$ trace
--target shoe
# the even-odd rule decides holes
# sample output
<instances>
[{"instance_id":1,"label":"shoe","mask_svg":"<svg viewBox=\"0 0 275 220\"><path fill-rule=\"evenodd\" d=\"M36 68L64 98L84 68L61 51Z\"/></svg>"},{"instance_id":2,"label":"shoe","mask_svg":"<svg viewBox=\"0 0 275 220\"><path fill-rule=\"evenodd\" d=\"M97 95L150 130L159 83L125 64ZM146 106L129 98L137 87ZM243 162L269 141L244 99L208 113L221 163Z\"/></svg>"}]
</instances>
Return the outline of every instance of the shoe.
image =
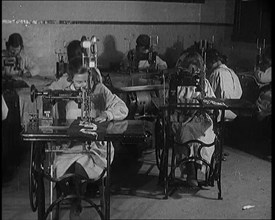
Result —
<instances>
[{"instance_id":1,"label":"shoe","mask_svg":"<svg viewBox=\"0 0 275 220\"><path fill-rule=\"evenodd\" d=\"M187 184L191 187L198 187L197 174L195 164L194 162L188 162L187 164L186 162L187 176Z\"/></svg>"},{"instance_id":2,"label":"shoe","mask_svg":"<svg viewBox=\"0 0 275 220\"><path fill-rule=\"evenodd\" d=\"M81 205L81 201L77 200L73 200L72 202L69 217L70 215L70 220L80 220L80 216L82 209Z\"/></svg>"},{"instance_id":3,"label":"shoe","mask_svg":"<svg viewBox=\"0 0 275 220\"><path fill-rule=\"evenodd\" d=\"M193 187L198 187L198 181L195 179L189 179L187 176L187 182L188 186Z\"/></svg>"},{"instance_id":4,"label":"shoe","mask_svg":"<svg viewBox=\"0 0 275 220\"><path fill-rule=\"evenodd\" d=\"M88 183L90 184L87 184L85 195L89 197L95 198L96 197L100 194L99 190L99 186L97 184L93 183Z\"/></svg>"}]
</instances>

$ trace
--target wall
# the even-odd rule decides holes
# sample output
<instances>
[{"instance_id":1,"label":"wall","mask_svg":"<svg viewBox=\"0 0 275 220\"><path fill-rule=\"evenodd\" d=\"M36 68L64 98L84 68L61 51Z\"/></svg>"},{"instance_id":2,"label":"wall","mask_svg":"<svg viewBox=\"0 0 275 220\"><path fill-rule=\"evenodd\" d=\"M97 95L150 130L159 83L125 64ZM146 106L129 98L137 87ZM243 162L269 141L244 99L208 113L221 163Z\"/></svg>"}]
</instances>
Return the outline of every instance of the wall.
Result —
<instances>
[{"instance_id":1,"label":"wall","mask_svg":"<svg viewBox=\"0 0 275 220\"><path fill-rule=\"evenodd\" d=\"M117 65L121 59L124 53L135 46L135 40L140 33L159 36L158 53L168 62L169 66L173 66L181 51L201 39L211 39L212 35L215 35L215 43L217 47L222 48L222 45L229 45L231 36L234 13L234 1L230 0L206 0L204 4L159 2L131 1L2 1L2 49L10 33L17 32L22 34L24 41L25 49L35 61L39 64L41 70L41 75L50 76L54 76L55 72L55 63L57 60L56 51L65 51L64 47L70 40L79 39L84 35L89 36L95 35L99 40L98 44L99 56L99 67L105 69Z\"/></svg>"}]
</instances>

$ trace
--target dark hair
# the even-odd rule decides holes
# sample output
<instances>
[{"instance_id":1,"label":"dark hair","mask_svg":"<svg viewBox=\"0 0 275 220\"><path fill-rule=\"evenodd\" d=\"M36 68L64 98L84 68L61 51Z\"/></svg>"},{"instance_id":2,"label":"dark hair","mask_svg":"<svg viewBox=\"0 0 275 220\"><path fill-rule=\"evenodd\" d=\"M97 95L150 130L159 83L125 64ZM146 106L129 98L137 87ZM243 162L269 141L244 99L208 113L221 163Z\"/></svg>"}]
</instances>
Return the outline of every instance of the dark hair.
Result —
<instances>
[{"instance_id":1,"label":"dark hair","mask_svg":"<svg viewBox=\"0 0 275 220\"><path fill-rule=\"evenodd\" d=\"M83 58L79 57L80 56L74 58L69 62L68 81L72 81L73 78L75 74L83 74L89 71L89 70L87 67L83 66L82 59ZM90 74L91 72L91 80L93 81L95 85L102 82L102 78L100 72L94 68L92 68Z\"/></svg>"},{"instance_id":2,"label":"dark hair","mask_svg":"<svg viewBox=\"0 0 275 220\"><path fill-rule=\"evenodd\" d=\"M266 47L263 52L263 56L262 57L263 61L270 65L272 64L271 53L271 48L270 47Z\"/></svg>"},{"instance_id":3,"label":"dark hair","mask_svg":"<svg viewBox=\"0 0 275 220\"><path fill-rule=\"evenodd\" d=\"M7 49L11 46L15 48L19 47L19 45L22 49L23 47L23 41L22 36L18 33L14 33L10 35L7 43L6 44Z\"/></svg>"},{"instance_id":4,"label":"dark hair","mask_svg":"<svg viewBox=\"0 0 275 220\"><path fill-rule=\"evenodd\" d=\"M193 52L195 51L188 53L181 63L180 62L180 67L184 69L187 69L191 66L189 65L193 65L195 66L202 71L204 70L204 62L202 56L197 52Z\"/></svg>"},{"instance_id":5,"label":"dark hair","mask_svg":"<svg viewBox=\"0 0 275 220\"><path fill-rule=\"evenodd\" d=\"M72 81L73 78L75 74L83 74L89 71L88 70L85 66L82 65L82 58L78 56L73 58L72 58L69 63L68 72L68 81Z\"/></svg>"},{"instance_id":6,"label":"dark hair","mask_svg":"<svg viewBox=\"0 0 275 220\"><path fill-rule=\"evenodd\" d=\"M206 50L206 62L207 64L212 62L212 63L216 62L221 61L221 63L226 64L227 62L227 56L224 55L219 52L218 50L214 49L210 49Z\"/></svg>"},{"instance_id":7,"label":"dark hair","mask_svg":"<svg viewBox=\"0 0 275 220\"><path fill-rule=\"evenodd\" d=\"M261 60L259 66L262 71L264 71L272 65L271 50L271 48L270 47L266 47L263 51Z\"/></svg>"},{"instance_id":8,"label":"dark hair","mask_svg":"<svg viewBox=\"0 0 275 220\"><path fill-rule=\"evenodd\" d=\"M67 47L67 53L68 61L70 64L70 61L77 57L82 57L82 52L81 41L77 40L74 40L70 42Z\"/></svg>"},{"instance_id":9,"label":"dark hair","mask_svg":"<svg viewBox=\"0 0 275 220\"><path fill-rule=\"evenodd\" d=\"M141 36L140 34L136 40L137 47L139 47L143 46L147 49L149 49L150 45L150 38L149 36L145 34L141 34Z\"/></svg>"}]
</instances>

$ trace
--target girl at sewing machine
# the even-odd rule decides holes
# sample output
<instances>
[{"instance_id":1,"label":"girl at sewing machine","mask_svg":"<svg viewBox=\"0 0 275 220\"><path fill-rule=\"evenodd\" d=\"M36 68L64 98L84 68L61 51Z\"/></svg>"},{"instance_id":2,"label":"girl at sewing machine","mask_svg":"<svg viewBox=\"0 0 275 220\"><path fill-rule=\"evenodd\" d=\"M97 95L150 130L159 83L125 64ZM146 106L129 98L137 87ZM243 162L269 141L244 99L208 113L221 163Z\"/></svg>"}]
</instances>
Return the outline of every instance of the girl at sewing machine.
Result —
<instances>
[{"instance_id":1,"label":"girl at sewing machine","mask_svg":"<svg viewBox=\"0 0 275 220\"><path fill-rule=\"evenodd\" d=\"M206 66L208 74L208 78L216 97L222 99L240 99L242 95L242 89L241 84L238 77L234 71L228 67L226 65L226 57L219 52L215 49L209 49L206 53ZM225 120L230 121L236 118L237 116L235 113L229 110L225 110Z\"/></svg>"},{"instance_id":2,"label":"girl at sewing machine","mask_svg":"<svg viewBox=\"0 0 275 220\"><path fill-rule=\"evenodd\" d=\"M180 160L188 156L192 156L197 154L198 145L195 143L191 143L191 155L188 155L187 149L181 145L181 144L186 142L190 140L199 140L203 142L208 144L213 143L215 138L215 134L213 130L213 122L209 115L205 112L194 110L190 110L182 112L181 110L178 110L173 113L171 117L172 123L172 130L174 134L175 139L176 159ZM187 101L191 103L194 98L202 97L204 91L204 97L215 97L215 95L208 80L204 78L203 86L202 91L197 91L195 86L182 86L178 87L178 94L177 92L178 103L185 102ZM203 58L196 52L190 52L184 59L180 64L180 68L193 73L197 73L204 70L204 65ZM197 169L201 169L202 172L206 172L206 166L197 162L188 162L184 165L181 165L180 167L182 178L185 171L187 175L187 184L192 187L198 186L197 175ZM214 145L210 147L206 147L202 148L202 158L206 160L209 164L214 150ZM187 72L180 72L181 75Z\"/></svg>"},{"instance_id":3,"label":"girl at sewing machine","mask_svg":"<svg viewBox=\"0 0 275 220\"><path fill-rule=\"evenodd\" d=\"M271 49L272 48L268 47L264 49L262 56L262 58L258 67L254 74L260 89L260 93L258 98L256 102L256 104L258 108L258 113L257 118L260 122L267 118L271 116L272 102L272 91L271 87L272 79L272 64L271 53Z\"/></svg>"},{"instance_id":4,"label":"girl at sewing machine","mask_svg":"<svg viewBox=\"0 0 275 220\"><path fill-rule=\"evenodd\" d=\"M128 51L127 55L125 56L124 57L121 63L121 69L125 71L129 70L133 72L144 71L150 71L150 72L167 69L167 63L160 58L156 53L155 51L151 51L151 59L149 58L150 54L150 38L149 36L145 34L140 34L136 40L136 48Z\"/></svg>"},{"instance_id":5,"label":"girl at sewing machine","mask_svg":"<svg viewBox=\"0 0 275 220\"><path fill-rule=\"evenodd\" d=\"M39 74L39 67L31 60L29 56L25 54L22 36L18 33L14 33L9 36L8 42L7 40L6 45L6 50L2 50L2 76L17 77L31 77Z\"/></svg>"},{"instance_id":6,"label":"girl at sewing machine","mask_svg":"<svg viewBox=\"0 0 275 220\"><path fill-rule=\"evenodd\" d=\"M98 69L92 69L90 80L89 77L88 69L83 66L81 57L76 57L69 62L68 80L71 84L65 89L72 90L78 90L83 88L87 88L89 82L93 95L98 95L97 103L92 104L91 118L94 118L94 121L100 123L106 121L117 120L121 120L126 118L128 114L128 109L125 103L117 96L110 91L102 82L101 74ZM84 177L84 178L97 180L100 176L106 167L106 151L107 142L91 142L92 149L90 154L85 153L85 154L80 153L76 154L61 154L56 157L54 165L55 169L56 177L60 177L67 173L76 173ZM77 119L81 114L81 110L75 101L71 100L66 104L66 119ZM80 201L78 200L72 203L71 216L78 216L81 211ZM75 151L83 149L84 143L71 143L67 151ZM113 160L114 154L114 149L111 145L111 161ZM85 186L83 190L85 192Z\"/></svg>"}]
</instances>

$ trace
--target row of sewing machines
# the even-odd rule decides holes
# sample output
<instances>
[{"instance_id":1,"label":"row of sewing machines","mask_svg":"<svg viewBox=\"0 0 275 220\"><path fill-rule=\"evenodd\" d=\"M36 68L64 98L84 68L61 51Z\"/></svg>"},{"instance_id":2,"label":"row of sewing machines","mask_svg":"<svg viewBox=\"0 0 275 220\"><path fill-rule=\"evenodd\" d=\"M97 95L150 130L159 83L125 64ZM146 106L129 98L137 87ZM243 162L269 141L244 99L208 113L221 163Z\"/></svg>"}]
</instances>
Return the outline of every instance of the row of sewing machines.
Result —
<instances>
[{"instance_id":1,"label":"row of sewing machines","mask_svg":"<svg viewBox=\"0 0 275 220\"><path fill-rule=\"evenodd\" d=\"M103 83L114 93L118 94L126 103L129 109L129 114L128 118L132 119L147 118L154 118L157 114L157 106L159 102L165 102L165 92L168 90L171 78L178 78L174 81L180 85L196 85L199 90L203 91L201 81L205 76L204 74L192 76L187 73L181 75L185 75L184 79L180 78L179 70L171 69L154 72L147 71L137 72L133 67L127 70L129 74L125 74L123 77L128 79L127 85L117 87L113 85L113 83L109 73L102 73L103 79ZM60 100L75 100L79 105L82 110L82 119L86 117L88 121L89 112L84 117L84 112L90 109L87 98L93 99L91 93L89 96L89 91L76 92L62 91L37 91L34 86L31 89L31 98L33 102L37 96L41 95L43 100L43 118L51 118L52 116L51 110L54 103ZM97 67L97 40L94 35L90 40L86 38L82 43L85 52L83 55L83 64L90 68ZM201 54L205 61L206 58L206 53L207 49L212 48L214 41L202 40L193 44ZM56 65L56 78L60 78L66 71L68 64L64 60L63 53L58 53L58 61ZM265 46L265 41L261 44L257 43L258 53L256 57L256 66L260 63L262 51ZM251 78L251 75L241 74L240 78L244 86L247 84L247 78ZM154 49L157 44L156 42L152 43L150 52L155 52ZM258 93L254 87L252 92L250 89L249 93ZM151 56L148 55L148 60L150 57L150 62L154 62Z\"/></svg>"},{"instance_id":2,"label":"row of sewing machines","mask_svg":"<svg viewBox=\"0 0 275 220\"><path fill-rule=\"evenodd\" d=\"M174 76L179 75L177 71L173 69L155 72L146 71L138 72L135 67L130 65L130 68L126 69L128 74L124 76L129 78L127 85L117 88L113 84L109 73L102 73L103 79L103 83L113 92L119 95L126 103L129 109L129 117L136 119L142 117L154 116L156 113L156 102L165 102L165 92L169 87L169 81L172 75ZM89 89L75 92L58 90L54 91L38 91L33 85L31 88L31 97L32 103L38 96L42 96L43 103L42 112L43 117L50 119L52 118L52 107L57 101L64 100L75 100L79 105L82 110L82 119L90 120L89 115L90 108L88 100L93 98ZM83 65L88 67L90 70L97 67L97 60L98 56L97 43L98 39L93 35L90 39L84 36L83 35L81 44L83 49L82 54ZM56 78L59 79L68 69L68 64L65 60L65 53L60 51L55 54L57 54L58 60L56 64ZM207 48L213 48L214 41L202 40L198 42L195 42L193 46L197 48L205 60ZM150 48L148 56L149 63L155 62L155 57L151 54L156 54L155 49L158 43L158 37L155 38L150 35ZM18 60L13 57L2 57L2 68L5 66L14 66L16 69L18 65ZM190 79L192 78L177 81L183 85L187 83L191 85L193 80L193 84L200 85L199 80L206 76L196 76L197 79ZM257 53L256 65L260 62L262 50L264 49L266 43L260 44L257 41L258 55ZM240 75L241 79L246 78L247 74ZM7 86L9 81L5 81L4 85Z\"/></svg>"}]
</instances>

